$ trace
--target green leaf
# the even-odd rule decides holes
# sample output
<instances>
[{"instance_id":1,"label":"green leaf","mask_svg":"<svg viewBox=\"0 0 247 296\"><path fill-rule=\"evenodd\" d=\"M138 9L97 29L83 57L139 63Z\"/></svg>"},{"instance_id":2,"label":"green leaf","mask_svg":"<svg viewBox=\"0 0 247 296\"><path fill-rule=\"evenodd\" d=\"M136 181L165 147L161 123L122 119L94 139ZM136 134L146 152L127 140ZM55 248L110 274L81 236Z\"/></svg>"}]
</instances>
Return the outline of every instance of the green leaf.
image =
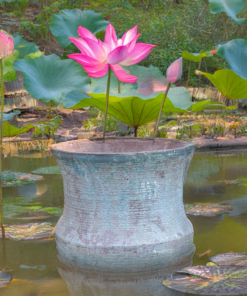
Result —
<instances>
[{"instance_id":1,"label":"green leaf","mask_svg":"<svg viewBox=\"0 0 247 296\"><path fill-rule=\"evenodd\" d=\"M26 55L28 55L32 53L35 53L40 50L39 49L35 43L29 42L24 39L22 35L20 35L17 33L15 33L13 37L12 36L14 43L14 48L19 51L19 59L23 59Z\"/></svg>"},{"instance_id":2,"label":"green leaf","mask_svg":"<svg viewBox=\"0 0 247 296\"><path fill-rule=\"evenodd\" d=\"M3 171L1 175L2 185L4 187L10 187L27 185L39 180L43 180L43 177L38 175L34 175L20 172L7 171Z\"/></svg>"},{"instance_id":3,"label":"green leaf","mask_svg":"<svg viewBox=\"0 0 247 296\"><path fill-rule=\"evenodd\" d=\"M236 253L230 252L232 253L228 253L216 255L209 258L210 260L218 265L223 266L225 265L230 266L243 266L247 267L247 253Z\"/></svg>"},{"instance_id":4,"label":"green leaf","mask_svg":"<svg viewBox=\"0 0 247 296\"><path fill-rule=\"evenodd\" d=\"M205 52L201 53L194 53L184 52L183 51L182 56L184 59L196 62L201 62L202 58L209 57L213 56L212 55L208 53Z\"/></svg>"},{"instance_id":5,"label":"green leaf","mask_svg":"<svg viewBox=\"0 0 247 296\"><path fill-rule=\"evenodd\" d=\"M14 51L14 53L10 56L3 60L3 64L4 70L3 68L4 80L5 82L9 81L13 81L14 80L16 76L16 72L13 66L14 61L18 59L19 52L18 51ZM0 80L1 82L1 78Z\"/></svg>"},{"instance_id":6,"label":"green leaf","mask_svg":"<svg viewBox=\"0 0 247 296\"><path fill-rule=\"evenodd\" d=\"M34 53L31 53L25 56L24 59L28 58L29 56L32 60L33 59L40 57L44 55L44 52L38 51Z\"/></svg>"},{"instance_id":7,"label":"green leaf","mask_svg":"<svg viewBox=\"0 0 247 296\"><path fill-rule=\"evenodd\" d=\"M132 66L124 69L138 78L138 82L131 84L127 84L120 83L121 93L118 93L118 81L114 74L111 77L111 81L108 114L126 124L133 127L145 124L157 118L162 101L164 96L164 92L167 86L167 81L166 79L158 68L151 66L147 68L140 66ZM107 75L96 79L92 78L92 83L87 86L87 97L82 92L78 91L69 93L64 97L62 102L64 107L67 108L76 109L91 106L95 107L103 111L105 110L106 94L106 85ZM191 97L190 91L182 87L175 87L170 89L164 105L164 112L175 112L186 113L188 108L193 104Z\"/></svg>"},{"instance_id":8,"label":"green leaf","mask_svg":"<svg viewBox=\"0 0 247 296\"><path fill-rule=\"evenodd\" d=\"M229 63L230 67L231 71L232 70L238 75L244 79L247 79L247 41L243 39L235 39L218 45L217 44L216 50L217 48L217 54L224 58Z\"/></svg>"},{"instance_id":9,"label":"green leaf","mask_svg":"<svg viewBox=\"0 0 247 296\"><path fill-rule=\"evenodd\" d=\"M90 10L83 10L78 9L69 10L67 9L60 11L60 14L53 14L51 20L50 25L50 29L52 33L56 38L60 45L65 48L69 46L71 42L68 37L78 37L77 31L79 26L86 28L94 34L102 30L105 30L108 24L108 21L103 20L101 14L95 12Z\"/></svg>"},{"instance_id":10,"label":"green leaf","mask_svg":"<svg viewBox=\"0 0 247 296\"><path fill-rule=\"evenodd\" d=\"M210 103L205 105L204 108L204 110L233 110L238 108L238 106L237 105L231 106L227 106L220 102L214 101L215 102L210 102Z\"/></svg>"},{"instance_id":11,"label":"green leaf","mask_svg":"<svg viewBox=\"0 0 247 296\"><path fill-rule=\"evenodd\" d=\"M60 171L58 166L49 166L51 167L46 167L38 169L32 172L32 173L37 174L60 174Z\"/></svg>"},{"instance_id":12,"label":"green leaf","mask_svg":"<svg viewBox=\"0 0 247 296\"><path fill-rule=\"evenodd\" d=\"M46 102L54 101L55 105L59 105L63 97L69 92L73 90L79 89L86 85L90 83L87 73L84 72L81 65L74 61L69 59L61 60L57 55L53 54L48 56L42 56L35 59L27 58L24 60L17 60L14 64L15 69L23 72L24 78L24 84L25 88L34 99L40 99Z\"/></svg>"},{"instance_id":13,"label":"green leaf","mask_svg":"<svg viewBox=\"0 0 247 296\"><path fill-rule=\"evenodd\" d=\"M230 17L238 24L242 24L245 20L244 18L239 19L237 18L237 14L238 14L244 9L245 5L246 5L245 0L209 0L211 12L214 14L217 14L222 12L226 12L226 14Z\"/></svg>"},{"instance_id":14,"label":"green leaf","mask_svg":"<svg viewBox=\"0 0 247 296\"><path fill-rule=\"evenodd\" d=\"M10 125L8 121L4 121L3 130L3 137L11 137L25 133L29 130L33 128L34 127L33 124L27 124L26 126L19 128L18 128L14 126Z\"/></svg>"},{"instance_id":15,"label":"green leaf","mask_svg":"<svg viewBox=\"0 0 247 296\"><path fill-rule=\"evenodd\" d=\"M244 267L218 266L193 266L181 270L171 276L167 277L163 282L164 285L172 289L183 292L187 293L203 295L232 295L247 294L247 269Z\"/></svg>"},{"instance_id":16,"label":"green leaf","mask_svg":"<svg viewBox=\"0 0 247 296\"><path fill-rule=\"evenodd\" d=\"M213 84L221 93L224 96L229 99L240 99L247 98L247 80L242 78L236 74L235 73L234 71L230 70L219 70L212 74L201 72L199 73L201 74L208 78Z\"/></svg>"}]
</instances>

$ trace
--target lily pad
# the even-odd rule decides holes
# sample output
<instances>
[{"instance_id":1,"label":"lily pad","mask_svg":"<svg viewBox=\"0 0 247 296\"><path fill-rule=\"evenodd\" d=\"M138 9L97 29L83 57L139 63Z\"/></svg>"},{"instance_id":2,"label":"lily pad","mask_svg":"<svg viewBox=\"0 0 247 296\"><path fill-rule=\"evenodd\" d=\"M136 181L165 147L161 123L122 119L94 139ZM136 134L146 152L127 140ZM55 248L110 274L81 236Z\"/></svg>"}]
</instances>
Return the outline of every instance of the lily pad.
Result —
<instances>
[{"instance_id":1,"label":"lily pad","mask_svg":"<svg viewBox=\"0 0 247 296\"><path fill-rule=\"evenodd\" d=\"M61 174L58 166L49 166L51 167L46 167L42 168L32 171L33 174Z\"/></svg>"},{"instance_id":2,"label":"lily pad","mask_svg":"<svg viewBox=\"0 0 247 296\"><path fill-rule=\"evenodd\" d=\"M29 224L10 225L6 225L5 231L6 233L6 237L7 239L19 241L20 240L32 240L44 238L51 236L54 232L54 228L55 228L52 224L48 223L31 223ZM0 232L0 238L2 235L1 230Z\"/></svg>"},{"instance_id":3,"label":"lily pad","mask_svg":"<svg viewBox=\"0 0 247 296\"><path fill-rule=\"evenodd\" d=\"M233 209L233 206L230 204L215 203L215 204L208 203L204 203L198 204L200 203L196 204L185 204L185 208L186 214L190 215L201 216L205 216L209 217L219 215L226 213L227 213Z\"/></svg>"},{"instance_id":4,"label":"lily pad","mask_svg":"<svg viewBox=\"0 0 247 296\"><path fill-rule=\"evenodd\" d=\"M43 179L43 177L42 176L25 173L8 171L3 171L2 174L2 186L5 187L10 187L27 185Z\"/></svg>"},{"instance_id":5,"label":"lily pad","mask_svg":"<svg viewBox=\"0 0 247 296\"><path fill-rule=\"evenodd\" d=\"M23 217L21 216L23 216L28 219L32 218L33 217L34 219L41 216L37 216L40 212L47 213L53 215L61 216L63 211L63 209L58 207L50 207L34 206L30 206L26 205L24 206L20 204L21 205L17 205L5 204L5 201L3 206L5 218L16 218L18 219ZM42 218L49 218L49 216L42 216Z\"/></svg>"},{"instance_id":6,"label":"lily pad","mask_svg":"<svg viewBox=\"0 0 247 296\"><path fill-rule=\"evenodd\" d=\"M108 112L109 115L132 127L143 125L157 118L167 85L167 81L165 77L158 68L151 66L149 68L135 65L124 69L139 79L136 83L120 85L121 93L118 93L118 81L114 74L111 77L111 82ZM87 86L87 97L84 96L83 92L77 91L70 92L63 99L63 106L66 108L76 109L91 106L95 107L103 111L105 110L106 94L106 89L107 75L96 79L92 78L92 83ZM183 87L174 87L169 90L167 98L165 102L163 112L173 112L188 113L188 108L193 105L190 92Z\"/></svg>"},{"instance_id":7,"label":"lily pad","mask_svg":"<svg viewBox=\"0 0 247 296\"><path fill-rule=\"evenodd\" d=\"M71 10L67 9L62 11L58 14L53 14L51 20L50 25L50 29L52 33L55 37L61 46L65 48L69 46L72 43L68 37L79 37L77 31L79 26L86 28L94 34L100 31L105 30L109 22L103 19L101 14L90 10L85 10L83 11L79 9L75 9Z\"/></svg>"},{"instance_id":8,"label":"lily pad","mask_svg":"<svg viewBox=\"0 0 247 296\"><path fill-rule=\"evenodd\" d=\"M218 265L223 266L238 266L247 267L247 252L241 253L237 253L229 252L231 253L226 253L213 256L209 258L210 260Z\"/></svg>"},{"instance_id":9,"label":"lily pad","mask_svg":"<svg viewBox=\"0 0 247 296\"><path fill-rule=\"evenodd\" d=\"M23 37L23 36L17 33L15 33L13 37L12 36L14 43L14 47L19 53L19 59L23 59L26 56L33 53L39 52L39 49L35 43L26 41Z\"/></svg>"},{"instance_id":10,"label":"lily pad","mask_svg":"<svg viewBox=\"0 0 247 296\"><path fill-rule=\"evenodd\" d=\"M221 93L224 96L229 99L240 99L247 98L247 79L243 79L232 70L226 69L222 70L218 70L213 74L197 71L198 75L199 73L201 74L208 78L213 84Z\"/></svg>"},{"instance_id":11,"label":"lily pad","mask_svg":"<svg viewBox=\"0 0 247 296\"><path fill-rule=\"evenodd\" d=\"M225 59L228 63L230 67L230 70L232 70L238 75L244 79L247 79L247 66L246 62L247 58L247 41L243 39L235 39L228 42L220 43L222 44L217 45L216 50L217 48L217 54Z\"/></svg>"},{"instance_id":12,"label":"lily pad","mask_svg":"<svg viewBox=\"0 0 247 296\"><path fill-rule=\"evenodd\" d=\"M182 56L184 59L196 62L201 62L202 58L209 57L210 57L213 55L207 52L198 53L194 53L184 52L183 51Z\"/></svg>"},{"instance_id":13,"label":"lily pad","mask_svg":"<svg viewBox=\"0 0 247 296\"><path fill-rule=\"evenodd\" d=\"M0 288L2 288L6 286L12 279L13 278L9 275L5 273L0 271Z\"/></svg>"},{"instance_id":14,"label":"lily pad","mask_svg":"<svg viewBox=\"0 0 247 296\"><path fill-rule=\"evenodd\" d=\"M246 5L245 0L209 0L210 5L211 13L216 14L223 12L224 12L230 17L238 24L242 24L245 20L244 18L239 19L237 18L237 14L238 14L244 9L245 5Z\"/></svg>"},{"instance_id":15,"label":"lily pad","mask_svg":"<svg viewBox=\"0 0 247 296\"><path fill-rule=\"evenodd\" d=\"M14 66L16 70L23 72L24 78L24 84L25 88L30 94L34 99L40 99L47 103L51 101L58 105L61 103L61 99L68 93L73 90L81 89L90 82L87 73L83 71L82 67L76 62L69 59L61 60L57 55L53 54L48 56L42 56L36 59L28 58L24 60L19 60L15 61Z\"/></svg>"},{"instance_id":16,"label":"lily pad","mask_svg":"<svg viewBox=\"0 0 247 296\"><path fill-rule=\"evenodd\" d=\"M247 293L247 268L243 267L219 266L197 266L193 267L186 268L176 273L171 276L166 278L163 282L164 285L169 288L186 293L196 294L203 295L238 295Z\"/></svg>"}]
</instances>

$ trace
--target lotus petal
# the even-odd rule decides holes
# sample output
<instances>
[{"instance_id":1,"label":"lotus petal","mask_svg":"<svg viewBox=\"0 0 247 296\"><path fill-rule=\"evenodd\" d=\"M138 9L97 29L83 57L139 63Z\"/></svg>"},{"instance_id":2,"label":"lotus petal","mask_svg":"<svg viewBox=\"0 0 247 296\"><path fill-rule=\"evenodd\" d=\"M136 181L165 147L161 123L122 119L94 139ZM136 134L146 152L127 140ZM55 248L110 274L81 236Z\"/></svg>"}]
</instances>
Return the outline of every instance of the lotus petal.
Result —
<instances>
[{"instance_id":1,"label":"lotus petal","mask_svg":"<svg viewBox=\"0 0 247 296\"><path fill-rule=\"evenodd\" d=\"M150 52L155 45L153 45L142 43L137 43L134 48L128 55L126 59L122 62L120 64L124 66L128 66L136 64L142 60L146 57L147 57Z\"/></svg>"},{"instance_id":2,"label":"lotus petal","mask_svg":"<svg viewBox=\"0 0 247 296\"><path fill-rule=\"evenodd\" d=\"M120 65L110 65L111 68L118 79L123 82L128 83L134 83L138 80L137 77L136 77L132 75L127 74Z\"/></svg>"},{"instance_id":3,"label":"lotus petal","mask_svg":"<svg viewBox=\"0 0 247 296\"><path fill-rule=\"evenodd\" d=\"M126 46L120 46L111 51L107 58L107 63L112 64L110 65L115 65L121 63L127 57L128 53L128 47Z\"/></svg>"}]
</instances>

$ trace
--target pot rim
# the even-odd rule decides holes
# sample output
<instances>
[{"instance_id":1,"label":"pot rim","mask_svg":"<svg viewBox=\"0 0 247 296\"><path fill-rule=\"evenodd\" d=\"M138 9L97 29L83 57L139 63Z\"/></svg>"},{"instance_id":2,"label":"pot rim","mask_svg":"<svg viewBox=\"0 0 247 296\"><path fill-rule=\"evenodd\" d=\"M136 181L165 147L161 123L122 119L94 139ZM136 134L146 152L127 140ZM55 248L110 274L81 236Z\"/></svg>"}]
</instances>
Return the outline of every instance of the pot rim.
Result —
<instances>
[{"instance_id":1,"label":"pot rim","mask_svg":"<svg viewBox=\"0 0 247 296\"><path fill-rule=\"evenodd\" d=\"M195 148L195 143L193 142L187 142L176 139L158 138L155 139L151 138L141 138L125 137L119 138L121 137L108 137L104 139L107 140L128 140L135 141L137 140L142 142L147 141L157 141L168 142L181 143L181 147L167 148L157 150L137 151L115 152L111 151L107 152L90 152L70 151L66 149L60 148L61 147L73 144L73 143L78 142L85 143L97 141L105 141L101 138L89 139L80 139L71 141L63 142L56 144L51 145L51 152L54 153L58 152L64 154L82 155L99 156L107 156L126 155L149 154L153 154L166 153L174 151L181 151Z\"/></svg>"}]
</instances>

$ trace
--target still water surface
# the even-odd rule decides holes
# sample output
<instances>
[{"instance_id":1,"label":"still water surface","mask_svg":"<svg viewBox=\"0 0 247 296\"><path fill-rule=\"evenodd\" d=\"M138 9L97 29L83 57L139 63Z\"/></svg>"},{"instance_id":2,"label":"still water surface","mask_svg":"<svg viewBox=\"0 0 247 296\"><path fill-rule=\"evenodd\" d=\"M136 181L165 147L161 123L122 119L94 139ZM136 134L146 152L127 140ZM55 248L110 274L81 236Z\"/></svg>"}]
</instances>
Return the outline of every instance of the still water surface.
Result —
<instances>
[{"instance_id":1,"label":"still water surface","mask_svg":"<svg viewBox=\"0 0 247 296\"><path fill-rule=\"evenodd\" d=\"M14 279L7 287L0 289L0 296L114 296L152 296L167 295L180 296L185 294L166 289L162 284L162 275L138 275L123 279L105 275L89 274L60 265L56 258L55 240L17 241L7 240L7 252L6 259L8 268ZM207 250L211 250L210 256L231 251L236 252L247 252L247 152L236 152L238 153L229 152L221 154L195 154L190 167L184 189L184 203L208 202L213 203L224 202L231 203L235 209L227 215L212 217L189 216L195 231L194 241L196 246L196 253L193 259L193 265L205 265L208 261L208 257L199 258L197 254L203 253ZM45 207L63 207L63 187L61 175L44 175L44 180L25 186L3 188L4 201L11 203L17 198L22 198L25 204L38 205ZM29 173L38 168L57 165L54 157L48 154L42 157L38 153L22 157L12 156L4 159L4 170L9 170ZM51 222L55 224L59 217L48 214L41 214L34 217L19 215L18 217L6 219L5 223L9 224L41 222ZM230 184L226 181L236 180L240 178L243 185ZM2 254L2 245L0 240L0 269L3 269ZM23 264L27 268L22 268Z\"/></svg>"}]
</instances>

